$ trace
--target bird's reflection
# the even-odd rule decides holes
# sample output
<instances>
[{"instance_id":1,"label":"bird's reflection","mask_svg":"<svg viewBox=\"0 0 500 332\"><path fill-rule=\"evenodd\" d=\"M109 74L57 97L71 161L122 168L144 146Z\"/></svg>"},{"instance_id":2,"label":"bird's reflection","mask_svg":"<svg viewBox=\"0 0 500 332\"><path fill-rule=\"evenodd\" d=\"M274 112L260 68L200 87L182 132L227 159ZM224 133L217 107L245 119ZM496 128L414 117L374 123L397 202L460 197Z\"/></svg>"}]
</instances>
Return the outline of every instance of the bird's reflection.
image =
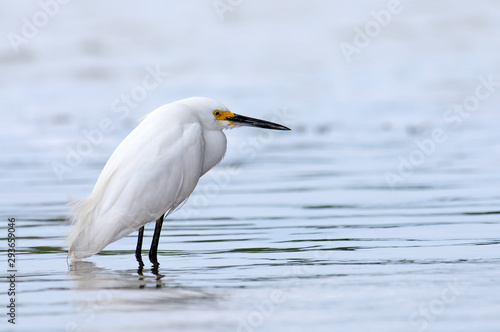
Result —
<instances>
[{"instance_id":1,"label":"bird's reflection","mask_svg":"<svg viewBox=\"0 0 500 332\"><path fill-rule=\"evenodd\" d=\"M127 271L114 271L96 266L95 262L83 261L79 261L69 264L69 273L73 276L75 276L76 288L81 289L112 288L125 288L129 289L134 288L160 288L168 286L163 279L166 275L159 273L159 264L154 264L150 270L151 275L144 268L144 264L139 264L136 273Z\"/></svg>"},{"instance_id":2,"label":"bird's reflection","mask_svg":"<svg viewBox=\"0 0 500 332\"><path fill-rule=\"evenodd\" d=\"M161 280L165 275L160 274L159 271L159 264L157 263L152 266L151 270L150 270L152 274L156 276L156 280L157 280L156 284L156 288L161 288L162 286ZM143 280L144 278L144 265L141 258L141 260L138 259L139 263L138 270L137 268L137 273L139 276L139 280ZM140 288L145 288L145 286L141 285Z\"/></svg>"},{"instance_id":3,"label":"bird's reflection","mask_svg":"<svg viewBox=\"0 0 500 332\"><path fill-rule=\"evenodd\" d=\"M84 292L94 294L79 302L77 306L87 306L90 302L93 308L103 308L107 310L122 311L136 310L142 308L141 310L153 310L184 307L190 307L198 303L217 300L218 296L212 292L208 292L198 287L184 286L175 280L175 276L168 273L160 274L157 266L153 266L150 272L140 265L138 270L120 271L99 267L94 262L82 261L72 263L69 267L69 273L72 277L73 289L93 292Z\"/></svg>"}]
</instances>

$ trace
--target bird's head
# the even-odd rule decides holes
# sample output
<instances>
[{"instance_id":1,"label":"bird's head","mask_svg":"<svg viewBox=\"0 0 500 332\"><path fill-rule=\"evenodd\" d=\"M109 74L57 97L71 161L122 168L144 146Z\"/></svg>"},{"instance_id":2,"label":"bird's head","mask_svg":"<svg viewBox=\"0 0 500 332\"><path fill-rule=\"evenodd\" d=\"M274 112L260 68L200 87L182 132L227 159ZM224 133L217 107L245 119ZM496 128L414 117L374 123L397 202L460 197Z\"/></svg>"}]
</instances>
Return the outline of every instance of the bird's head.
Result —
<instances>
[{"instance_id":1,"label":"bird's head","mask_svg":"<svg viewBox=\"0 0 500 332\"><path fill-rule=\"evenodd\" d=\"M222 104L212 99L200 97L194 97L183 100L184 103L189 103L192 110L196 110L200 120L205 127L209 127L212 129L228 129L243 126L248 126L268 129L281 130L290 130L289 128L282 125L267 121L235 114Z\"/></svg>"},{"instance_id":2,"label":"bird's head","mask_svg":"<svg viewBox=\"0 0 500 332\"><path fill-rule=\"evenodd\" d=\"M212 113L216 120L222 123L226 128L230 128L242 126L248 126L268 129L281 130L290 130L289 128L282 125L267 121L235 114L230 111L226 111L215 109Z\"/></svg>"}]
</instances>

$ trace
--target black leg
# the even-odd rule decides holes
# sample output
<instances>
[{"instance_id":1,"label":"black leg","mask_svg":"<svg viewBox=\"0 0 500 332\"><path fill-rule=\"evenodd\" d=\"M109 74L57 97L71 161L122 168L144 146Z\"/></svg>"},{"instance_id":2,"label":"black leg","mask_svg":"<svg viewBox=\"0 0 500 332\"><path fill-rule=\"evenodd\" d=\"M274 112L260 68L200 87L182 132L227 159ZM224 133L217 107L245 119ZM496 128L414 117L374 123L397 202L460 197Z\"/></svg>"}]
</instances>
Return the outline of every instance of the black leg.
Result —
<instances>
[{"instance_id":1,"label":"black leg","mask_svg":"<svg viewBox=\"0 0 500 332\"><path fill-rule=\"evenodd\" d=\"M142 251L142 247L144 230L144 226L143 226L139 229L138 233L138 237L136 249L135 254L136 258L139 263L139 269L142 270L142 268L144 265L142 259L142 254L141 256Z\"/></svg>"},{"instance_id":2,"label":"black leg","mask_svg":"<svg viewBox=\"0 0 500 332\"><path fill-rule=\"evenodd\" d=\"M159 264L157 258L157 252L160 235L164 217L164 215L161 216L161 217L157 219L152 242L151 247L149 253L149 258L151 262L154 266L155 267L157 268Z\"/></svg>"}]
</instances>

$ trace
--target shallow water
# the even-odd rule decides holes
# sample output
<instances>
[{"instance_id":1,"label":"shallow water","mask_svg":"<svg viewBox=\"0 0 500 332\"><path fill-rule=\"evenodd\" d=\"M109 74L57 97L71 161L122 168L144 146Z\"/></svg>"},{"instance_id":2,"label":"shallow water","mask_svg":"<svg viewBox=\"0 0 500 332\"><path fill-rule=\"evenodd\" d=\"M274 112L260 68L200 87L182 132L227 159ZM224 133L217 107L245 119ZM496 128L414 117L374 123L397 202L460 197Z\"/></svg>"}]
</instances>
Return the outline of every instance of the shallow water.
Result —
<instances>
[{"instance_id":1,"label":"shallow water","mask_svg":"<svg viewBox=\"0 0 500 332\"><path fill-rule=\"evenodd\" d=\"M4 39L0 54L5 74L0 76L2 124L0 169L1 265L7 271L7 218L16 218L16 326L1 318L1 330L30 331L334 331L498 331L500 303L500 200L498 167L500 163L499 96L496 86L471 112L450 113L455 104L464 105L488 77L500 82L495 33L500 25L491 14L499 10L497 2L483 2L469 9L466 2L441 2L436 12L434 2L405 3L404 11L349 64L339 51L338 43L352 40L355 26L362 27L370 18L370 11L385 8L384 2L372 1L361 7L313 2L284 9L289 2L276 1L272 4L243 2L220 19L208 3L195 10L188 4L174 3L145 8L132 3L118 10L110 4L96 4L100 17L83 3L69 3L17 54ZM227 132L229 144L226 159L203 178L187 204L165 221L159 248L159 276L147 268L139 272L134 256L136 233L108 246L102 253L70 266L67 262L68 200L88 195L110 153L135 125L135 120L162 103L195 94L216 97L240 113L290 125L292 132L271 132L246 128ZM136 105L118 109L113 104L124 93L130 93L148 74L148 66L160 66L168 75ZM31 17L40 7L35 1L31 7L5 3L0 15L5 32L21 30L20 16ZM146 229L144 248L150 246L153 224ZM98 124L108 118L115 126L106 132ZM84 133L100 131L102 138L92 142ZM5 284L1 292L4 311L8 298Z\"/></svg>"}]
</instances>

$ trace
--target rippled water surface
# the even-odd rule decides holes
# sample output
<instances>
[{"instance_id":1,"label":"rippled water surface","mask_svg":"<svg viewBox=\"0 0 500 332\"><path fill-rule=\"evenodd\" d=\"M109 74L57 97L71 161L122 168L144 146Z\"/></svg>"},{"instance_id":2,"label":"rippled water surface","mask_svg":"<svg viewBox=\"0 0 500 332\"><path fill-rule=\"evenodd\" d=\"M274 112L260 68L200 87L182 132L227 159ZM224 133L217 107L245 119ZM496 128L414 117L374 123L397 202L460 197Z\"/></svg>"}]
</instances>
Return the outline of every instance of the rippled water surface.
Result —
<instances>
[{"instance_id":1,"label":"rippled water surface","mask_svg":"<svg viewBox=\"0 0 500 332\"><path fill-rule=\"evenodd\" d=\"M3 73L0 78L1 135L0 183L1 259L2 275L7 276L7 219L16 219L16 326L7 323L8 284L3 282L0 330L32 331L498 331L500 324L500 172L500 83L497 33L500 25L492 13L500 9L496 2L483 1L473 6L463 1L442 1L437 11L432 1L403 4L402 12L348 63L338 44L353 41L356 29L372 19L369 12L386 8L385 2L370 1L361 6L316 2L242 2L220 16L213 4L199 2L198 10L183 2L166 2L160 6L115 1L102 4L68 3L16 53L5 37L0 50ZM153 274L148 264L141 272L134 257L136 233L106 247L100 254L74 264L67 263L68 200L88 195L110 153L135 125L135 120L160 105L192 94L218 98L236 112L290 125L292 132L275 132L246 128L228 131L228 152L223 162L203 177L187 204L165 221L159 246L160 274ZM22 17L31 18L41 7L36 1L29 6L0 4L3 34L22 31ZM121 97L134 91L153 70L164 72L158 78L158 86L126 104ZM144 248L149 248L154 224L146 227ZM107 132L99 126L104 118L114 124Z\"/></svg>"}]
</instances>

